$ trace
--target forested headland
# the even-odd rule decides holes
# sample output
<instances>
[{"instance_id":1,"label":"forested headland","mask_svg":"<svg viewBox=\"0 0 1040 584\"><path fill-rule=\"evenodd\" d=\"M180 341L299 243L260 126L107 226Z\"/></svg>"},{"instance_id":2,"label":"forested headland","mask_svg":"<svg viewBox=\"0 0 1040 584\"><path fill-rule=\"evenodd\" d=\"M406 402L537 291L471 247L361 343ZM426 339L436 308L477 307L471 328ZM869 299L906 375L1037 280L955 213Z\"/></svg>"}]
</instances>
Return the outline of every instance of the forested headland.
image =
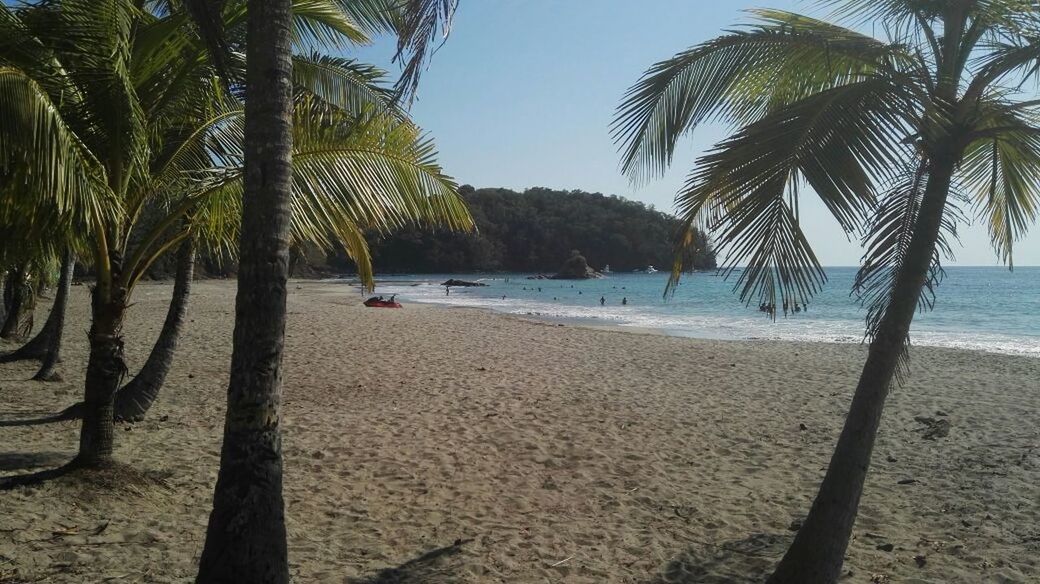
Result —
<instances>
[{"instance_id":1,"label":"forested headland","mask_svg":"<svg viewBox=\"0 0 1040 584\"><path fill-rule=\"evenodd\" d=\"M384 237L372 233L369 238L376 273L441 273L497 271L524 272L548 272L557 270L573 250L579 250L597 271L609 264L614 271L641 269L649 265L668 267L672 266L674 237L679 226L678 220L643 203L597 193L534 188L519 192L502 188L474 188L466 184L460 188L477 226L477 233L455 233L415 228ZM706 236L698 232L696 251L689 254L686 269L712 269L716 266L715 255ZM350 262L342 254L331 261L333 269L351 270Z\"/></svg>"}]
</instances>

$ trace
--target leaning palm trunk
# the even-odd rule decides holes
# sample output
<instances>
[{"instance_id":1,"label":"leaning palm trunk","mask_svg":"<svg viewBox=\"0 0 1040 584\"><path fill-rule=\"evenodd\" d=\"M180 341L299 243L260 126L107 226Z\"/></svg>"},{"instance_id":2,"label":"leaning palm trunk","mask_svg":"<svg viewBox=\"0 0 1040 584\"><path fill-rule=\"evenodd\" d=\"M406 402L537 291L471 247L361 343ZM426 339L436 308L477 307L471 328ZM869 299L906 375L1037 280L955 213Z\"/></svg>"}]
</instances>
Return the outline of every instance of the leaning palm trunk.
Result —
<instances>
[{"instance_id":1,"label":"leaning palm trunk","mask_svg":"<svg viewBox=\"0 0 1040 584\"><path fill-rule=\"evenodd\" d=\"M840 576L844 556L851 534L889 388L905 351L911 323L935 253L953 170L953 162L939 161L932 169L907 255L893 284L890 304L872 342L844 425L824 479L808 516L788 551L769 580L768 584L834 583Z\"/></svg>"},{"instance_id":2,"label":"leaning palm trunk","mask_svg":"<svg viewBox=\"0 0 1040 584\"><path fill-rule=\"evenodd\" d=\"M33 349L42 361L41 367L32 379L39 381L53 381L59 379L55 373L54 368L60 360L60 351L62 343L65 319L75 263L74 257L71 251L66 251L63 261L54 303L49 316L39 334L22 349L26 348L35 343L40 343Z\"/></svg>"},{"instance_id":3,"label":"leaning palm trunk","mask_svg":"<svg viewBox=\"0 0 1040 584\"><path fill-rule=\"evenodd\" d=\"M21 347L9 353L0 356L0 363L12 362L24 360L46 360L49 354L56 351L60 342L68 296L71 285L71 273L75 263L70 254L64 260L54 303L47 320L39 332L29 341Z\"/></svg>"},{"instance_id":4,"label":"leaning palm trunk","mask_svg":"<svg viewBox=\"0 0 1040 584\"><path fill-rule=\"evenodd\" d=\"M143 418L155 400L171 367L178 340L187 310L193 274L195 255L194 241L188 239L179 246L175 281L170 305L160 334L147 360L139 373L116 393L114 417L116 421L137 421Z\"/></svg>"},{"instance_id":5,"label":"leaning palm trunk","mask_svg":"<svg viewBox=\"0 0 1040 584\"><path fill-rule=\"evenodd\" d=\"M245 176L235 332L220 467L197 579L198 583L242 582L280 584L289 582L282 488L282 462L279 407L286 304L291 185L292 121L291 0L248 0L246 104L244 152Z\"/></svg>"}]
</instances>

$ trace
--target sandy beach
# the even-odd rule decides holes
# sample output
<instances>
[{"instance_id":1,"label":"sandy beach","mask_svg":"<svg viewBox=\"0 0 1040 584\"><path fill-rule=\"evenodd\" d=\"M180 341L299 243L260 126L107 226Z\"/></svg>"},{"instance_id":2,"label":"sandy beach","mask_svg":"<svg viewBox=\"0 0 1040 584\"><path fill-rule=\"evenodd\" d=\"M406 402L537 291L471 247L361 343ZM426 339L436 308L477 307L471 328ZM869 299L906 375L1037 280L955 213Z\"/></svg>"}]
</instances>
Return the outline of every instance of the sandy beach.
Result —
<instances>
[{"instance_id":1,"label":"sandy beach","mask_svg":"<svg viewBox=\"0 0 1040 584\"><path fill-rule=\"evenodd\" d=\"M372 584L407 583L759 583L793 536L792 526L807 511L840 427L865 351L857 345L706 341L530 321L481 311L410 305L401 310L365 309L350 287L295 281L291 287L284 384L285 491L292 576L296 582ZM1040 360L944 349L914 348L911 377L890 399L845 568L853 583L1022 583L1040 580ZM168 382L146 422L118 427L116 458L142 471L148 480L101 485L70 478L0 494L0 582L190 582L195 574L217 469L233 320L234 282L199 281L195 287L186 330ZM86 358L87 287L74 287L64 352L64 383L29 383L35 364L0 365L0 415L5 420L55 412L80 399ZM78 424L0 428L0 475L51 467L71 457L78 441ZM159 331L172 285L148 282L137 291L125 330L130 369L139 368ZM926 440L916 416L950 421L949 436Z\"/></svg>"}]
</instances>

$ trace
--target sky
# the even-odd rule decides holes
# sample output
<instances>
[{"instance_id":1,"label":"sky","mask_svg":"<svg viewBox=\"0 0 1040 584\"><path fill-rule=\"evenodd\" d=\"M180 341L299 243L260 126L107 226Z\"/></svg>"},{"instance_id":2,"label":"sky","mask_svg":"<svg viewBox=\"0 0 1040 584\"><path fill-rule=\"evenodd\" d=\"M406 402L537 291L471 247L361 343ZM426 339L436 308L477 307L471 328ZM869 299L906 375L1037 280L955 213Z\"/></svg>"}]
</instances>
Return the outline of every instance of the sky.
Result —
<instances>
[{"instance_id":1,"label":"sky","mask_svg":"<svg viewBox=\"0 0 1040 584\"><path fill-rule=\"evenodd\" d=\"M812 1L795 0L461 0L450 37L436 53L423 77L412 113L416 122L435 137L444 169L461 183L481 187L576 189L617 195L647 203L662 211L673 212L673 197L700 154L728 134L725 127L701 127L679 145L670 172L655 181L636 186L619 172L619 154L609 135L609 125L623 94L651 64L749 21L748 8L771 7L823 16ZM810 191L802 195L801 218L810 243L824 265L839 266L858 265L863 253L859 241L850 241ZM961 225L955 260L945 265L1000 265L983 225ZM1015 265L1040 265L1040 227L1017 244ZM385 67L395 75L400 69L390 63L393 45L388 39L351 55Z\"/></svg>"}]
</instances>

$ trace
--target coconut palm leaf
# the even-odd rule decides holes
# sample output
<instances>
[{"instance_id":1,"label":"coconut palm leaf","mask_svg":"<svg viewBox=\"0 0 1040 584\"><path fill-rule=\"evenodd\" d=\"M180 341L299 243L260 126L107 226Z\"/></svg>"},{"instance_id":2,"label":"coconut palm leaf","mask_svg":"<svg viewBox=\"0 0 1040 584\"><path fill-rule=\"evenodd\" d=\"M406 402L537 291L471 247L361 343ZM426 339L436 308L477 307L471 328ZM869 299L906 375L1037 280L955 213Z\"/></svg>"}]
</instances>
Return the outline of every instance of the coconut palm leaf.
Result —
<instances>
[{"instance_id":1,"label":"coconut palm leaf","mask_svg":"<svg viewBox=\"0 0 1040 584\"><path fill-rule=\"evenodd\" d=\"M866 338L871 339L875 337L888 307L891 303L895 280L903 264L917 228L918 216L928 180L928 166L926 161L917 161L883 194L862 242L866 250L863 261L854 281L853 293L867 310ZM941 257L953 258L951 242L956 239L959 215L952 212L943 217L940 235L918 302L919 310L930 310L934 305L937 288L945 276L941 263ZM904 352L910 341L907 337Z\"/></svg>"},{"instance_id":2,"label":"coconut palm leaf","mask_svg":"<svg viewBox=\"0 0 1040 584\"><path fill-rule=\"evenodd\" d=\"M403 116L394 103L392 91L383 85L386 73L377 67L345 58L319 54L312 54L308 56L293 56L293 80L298 89L318 97L332 105L348 113L358 114L367 110L387 110Z\"/></svg>"},{"instance_id":3,"label":"coconut palm leaf","mask_svg":"<svg viewBox=\"0 0 1040 584\"><path fill-rule=\"evenodd\" d=\"M473 230L473 222L455 184L437 165L435 147L411 122L388 110L365 111L354 116L308 93L298 95L294 127L294 165L291 236L294 242L308 242L328 251L339 243L357 263L362 280L371 285L371 260L363 235L368 230L386 233L411 225L458 230ZM232 257L236 254L242 192L241 144L243 127L242 109L229 109L210 119L172 153L151 190L162 191L180 190L183 195L152 203L165 205L164 217L152 228L128 264L132 269L131 282L145 272L161 246L182 232L182 219L187 216L191 231L200 238L202 245ZM223 168L205 164L207 160L226 163Z\"/></svg>"},{"instance_id":4,"label":"coconut palm leaf","mask_svg":"<svg viewBox=\"0 0 1040 584\"><path fill-rule=\"evenodd\" d=\"M416 94L421 74L432 51L432 47L439 37L442 43L450 33L452 23L459 0L405 0L401 5L400 15L395 22L398 39L397 51L393 61L403 64L403 70L397 85L398 94L409 100Z\"/></svg>"},{"instance_id":5,"label":"coconut palm leaf","mask_svg":"<svg viewBox=\"0 0 1040 584\"><path fill-rule=\"evenodd\" d=\"M959 176L979 215L988 229L991 239L1001 261L1013 267L1013 250L1015 242L1019 240L1040 215L1040 129L1036 115L1003 101L989 101L979 107L988 117L978 133L980 137L968 146Z\"/></svg>"},{"instance_id":6,"label":"coconut palm leaf","mask_svg":"<svg viewBox=\"0 0 1040 584\"><path fill-rule=\"evenodd\" d=\"M118 214L118 204L107 187L106 170L65 123L64 118L41 86L20 70L0 67L0 167L7 176L6 209L21 213L28 218L38 218L46 215L41 208L53 206L55 216L67 214L80 225L90 225ZM20 204L13 203L16 196L22 197ZM30 213L23 213L28 209L35 209Z\"/></svg>"},{"instance_id":7,"label":"coconut palm leaf","mask_svg":"<svg viewBox=\"0 0 1040 584\"><path fill-rule=\"evenodd\" d=\"M904 77L918 65L916 59L896 43L887 44L851 30L799 15L773 10L754 11L761 21L753 27L729 33L656 64L625 94L611 127L612 135L622 152L621 170L638 181L663 173L670 163L678 140L704 123L715 121L743 125L759 120L770 112L818 92L871 78L881 70Z\"/></svg>"},{"instance_id":8,"label":"coconut palm leaf","mask_svg":"<svg viewBox=\"0 0 1040 584\"><path fill-rule=\"evenodd\" d=\"M856 231L875 204L875 183L906 155L907 147L899 140L906 133L907 121L913 109L898 89L882 78L858 82L821 92L772 113L736 133L702 158L675 201L686 231L698 221L719 233L718 248L726 252L723 267L727 276L743 265L737 284L742 300L776 305L785 302L804 303L816 293L826 278L798 223L797 208L800 182L811 187L846 232ZM682 271L673 270L670 288L677 283Z\"/></svg>"}]
</instances>

